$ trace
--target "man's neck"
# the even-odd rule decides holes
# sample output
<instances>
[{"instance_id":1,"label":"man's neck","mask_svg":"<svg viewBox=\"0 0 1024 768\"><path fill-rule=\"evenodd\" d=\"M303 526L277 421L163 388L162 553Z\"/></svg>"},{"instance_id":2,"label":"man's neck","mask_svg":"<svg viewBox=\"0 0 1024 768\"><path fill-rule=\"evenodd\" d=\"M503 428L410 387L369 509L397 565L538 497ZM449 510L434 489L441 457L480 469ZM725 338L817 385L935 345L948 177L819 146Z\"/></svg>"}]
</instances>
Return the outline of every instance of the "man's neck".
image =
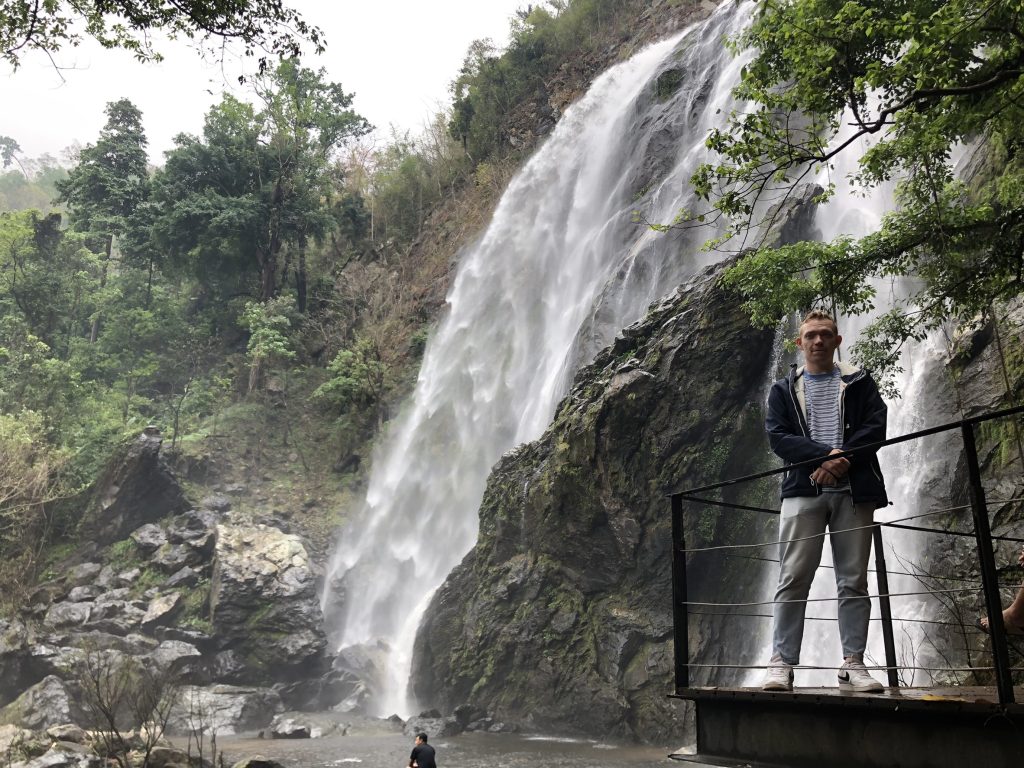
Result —
<instances>
[{"instance_id":1,"label":"man's neck","mask_svg":"<svg viewBox=\"0 0 1024 768\"><path fill-rule=\"evenodd\" d=\"M835 366L834 362L831 361L822 367L811 363L807 363L804 369L806 373L814 375L826 374L830 373L834 370Z\"/></svg>"}]
</instances>

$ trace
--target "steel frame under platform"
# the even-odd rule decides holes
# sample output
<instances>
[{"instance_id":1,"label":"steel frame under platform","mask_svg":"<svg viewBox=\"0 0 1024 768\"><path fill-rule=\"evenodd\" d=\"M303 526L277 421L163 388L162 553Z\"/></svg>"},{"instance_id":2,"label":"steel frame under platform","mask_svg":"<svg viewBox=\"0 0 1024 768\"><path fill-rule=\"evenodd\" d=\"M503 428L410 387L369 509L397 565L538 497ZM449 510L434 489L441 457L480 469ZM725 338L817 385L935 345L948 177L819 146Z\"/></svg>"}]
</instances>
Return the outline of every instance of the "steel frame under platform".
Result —
<instances>
[{"instance_id":1,"label":"steel frame under platform","mask_svg":"<svg viewBox=\"0 0 1024 768\"><path fill-rule=\"evenodd\" d=\"M769 692L748 688L683 688L670 697L696 702L696 754L673 753L673 759L723 766L784 766L788 768L976 768L1007 768L1024 766L1024 704L1000 705L995 688L958 687L954 688L890 688L881 694L844 693L832 688L808 688L787 692Z\"/></svg>"}]
</instances>

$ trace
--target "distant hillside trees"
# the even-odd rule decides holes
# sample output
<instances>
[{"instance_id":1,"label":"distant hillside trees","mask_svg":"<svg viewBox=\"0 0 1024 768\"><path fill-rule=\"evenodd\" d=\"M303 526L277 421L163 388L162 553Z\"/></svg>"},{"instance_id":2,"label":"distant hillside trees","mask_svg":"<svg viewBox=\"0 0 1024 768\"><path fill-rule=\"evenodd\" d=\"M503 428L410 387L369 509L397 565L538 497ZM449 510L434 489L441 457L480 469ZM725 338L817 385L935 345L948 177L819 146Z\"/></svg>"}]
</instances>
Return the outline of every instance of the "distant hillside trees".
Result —
<instances>
[{"instance_id":1,"label":"distant hillside trees","mask_svg":"<svg viewBox=\"0 0 1024 768\"><path fill-rule=\"evenodd\" d=\"M308 281L307 248L310 241L322 239L340 223L351 222L351 211L337 201L335 154L346 143L371 129L367 121L351 109L352 95L324 79L324 73L305 69L290 60L256 79L253 87L260 103L258 107L228 96L207 114L202 137L179 135L176 148L168 153L166 165L153 177L152 237L175 268L193 276L224 294L249 293L264 302L276 297L285 282L294 284L299 311L306 310Z\"/></svg>"},{"instance_id":2,"label":"distant hillside trees","mask_svg":"<svg viewBox=\"0 0 1024 768\"><path fill-rule=\"evenodd\" d=\"M67 178L57 182L58 202L66 204L71 215L72 228L87 235L93 241L93 248L103 254L100 288L105 287L108 267L112 254L115 238L123 238L127 232L132 218L149 194L146 146L147 142L142 124L142 114L129 99L121 99L106 106L107 119L96 145L88 145L80 151L77 164L70 171ZM90 333L90 341L96 342L100 317L96 314Z\"/></svg>"},{"instance_id":3,"label":"distant hillside trees","mask_svg":"<svg viewBox=\"0 0 1024 768\"><path fill-rule=\"evenodd\" d=\"M529 4L512 18L509 46L500 53L490 40L477 40L470 45L461 70L452 84L453 108L448 127L452 136L461 143L474 162L479 163L496 154L500 156L510 151L509 130L514 107L530 99L569 57L582 57L620 39L644 4L638 0L550 0L546 3Z\"/></svg>"}]
</instances>

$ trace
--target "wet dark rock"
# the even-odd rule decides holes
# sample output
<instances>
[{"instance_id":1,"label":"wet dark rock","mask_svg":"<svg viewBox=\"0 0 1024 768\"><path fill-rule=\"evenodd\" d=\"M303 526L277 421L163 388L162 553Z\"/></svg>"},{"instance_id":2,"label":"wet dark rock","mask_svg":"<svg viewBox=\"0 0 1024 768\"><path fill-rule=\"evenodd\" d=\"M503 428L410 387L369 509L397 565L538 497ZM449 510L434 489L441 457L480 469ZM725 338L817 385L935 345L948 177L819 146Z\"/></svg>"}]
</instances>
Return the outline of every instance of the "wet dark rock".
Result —
<instances>
[{"instance_id":1,"label":"wet dark rock","mask_svg":"<svg viewBox=\"0 0 1024 768\"><path fill-rule=\"evenodd\" d=\"M31 647L33 640L25 623L19 619L0 619L0 707L15 699L29 686L42 678L45 673L38 673L32 661Z\"/></svg>"},{"instance_id":2,"label":"wet dark rock","mask_svg":"<svg viewBox=\"0 0 1024 768\"><path fill-rule=\"evenodd\" d=\"M212 677L216 680L234 682L244 682L249 674L243 658L232 648L215 653L207 663ZM218 638L213 638L215 644Z\"/></svg>"},{"instance_id":3,"label":"wet dark rock","mask_svg":"<svg viewBox=\"0 0 1024 768\"><path fill-rule=\"evenodd\" d=\"M248 757L233 764L230 768L285 768L279 762L257 755Z\"/></svg>"},{"instance_id":4,"label":"wet dark rock","mask_svg":"<svg viewBox=\"0 0 1024 768\"><path fill-rule=\"evenodd\" d=\"M466 704L462 704L455 708L453 715L463 728L467 728L470 723L487 717L487 712L477 707Z\"/></svg>"},{"instance_id":5,"label":"wet dark rock","mask_svg":"<svg viewBox=\"0 0 1024 768\"><path fill-rule=\"evenodd\" d=\"M147 523L131 533L130 538L142 553L149 555L156 551L167 543L168 538L166 532L161 526L151 523Z\"/></svg>"},{"instance_id":6,"label":"wet dark rock","mask_svg":"<svg viewBox=\"0 0 1024 768\"><path fill-rule=\"evenodd\" d=\"M179 694L178 704L172 713L168 728L169 734L189 734L195 722L202 721L208 729L225 735L246 731L256 731L265 726L277 714L284 710L279 696L272 689L251 686L213 685L209 686L184 686Z\"/></svg>"},{"instance_id":7,"label":"wet dark rock","mask_svg":"<svg viewBox=\"0 0 1024 768\"><path fill-rule=\"evenodd\" d=\"M184 566L169 577L164 583L164 588L172 588L191 587L196 585L200 578L199 573L194 569L188 566Z\"/></svg>"},{"instance_id":8,"label":"wet dark rock","mask_svg":"<svg viewBox=\"0 0 1024 768\"><path fill-rule=\"evenodd\" d=\"M104 593L103 588L95 585L84 585L75 587L69 591L67 598L69 602L85 602L92 601Z\"/></svg>"},{"instance_id":9,"label":"wet dark rock","mask_svg":"<svg viewBox=\"0 0 1024 768\"><path fill-rule=\"evenodd\" d=\"M91 489L85 512L79 524L79 535L83 540L105 545L124 539L130 533L146 523L154 523L165 517L186 510L189 505L179 484L160 454L162 439L159 435L143 434L121 449L108 464L103 474Z\"/></svg>"},{"instance_id":10,"label":"wet dark rock","mask_svg":"<svg viewBox=\"0 0 1024 768\"><path fill-rule=\"evenodd\" d=\"M283 682L309 677L324 671L326 640L313 566L307 549L298 537L264 525L250 526L219 525L218 529L216 557L211 583L210 605L216 637L222 649L234 651L244 659L247 678Z\"/></svg>"},{"instance_id":11,"label":"wet dark rock","mask_svg":"<svg viewBox=\"0 0 1024 768\"><path fill-rule=\"evenodd\" d=\"M79 726L72 724L63 724L50 727L46 729L46 735L50 738L56 741L80 744L85 744L89 739L87 732Z\"/></svg>"},{"instance_id":12,"label":"wet dark rock","mask_svg":"<svg viewBox=\"0 0 1024 768\"><path fill-rule=\"evenodd\" d=\"M493 469L481 506L479 541L436 594L416 638L413 685L415 697L444 711L462 703L489 713L475 727L499 731L514 726L625 738L662 739L682 731L681 715L664 693L672 689L672 639L670 523L666 496L673 489L755 471L770 461L761 426L764 373L772 356L772 332L753 330L736 307L736 297L720 287L721 265L705 272L651 309L645 319L628 328L588 366L580 370L544 436L505 455ZM744 578L720 562L692 563L691 573L706 574L712 585L728 580L741 589L760 582L753 569ZM736 527L728 536L762 534Z\"/></svg>"},{"instance_id":13,"label":"wet dark rock","mask_svg":"<svg viewBox=\"0 0 1024 768\"><path fill-rule=\"evenodd\" d=\"M443 717L439 716L418 716L410 718L404 725L403 734L412 737L421 732L428 734L429 739L456 736L464 731L455 716Z\"/></svg>"},{"instance_id":14,"label":"wet dark rock","mask_svg":"<svg viewBox=\"0 0 1024 768\"><path fill-rule=\"evenodd\" d=\"M173 618L181 600L181 594L177 592L171 592L151 599L141 620L143 627L149 629L158 624L168 624Z\"/></svg>"},{"instance_id":15,"label":"wet dark rock","mask_svg":"<svg viewBox=\"0 0 1024 768\"><path fill-rule=\"evenodd\" d=\"M352 673L344 670L331 669L322 675L289 683L276 684L275 689L288 709L306 712L321 711L340 706L340 712L359 708L363 701L359 696L365 691L365 687L360 679Z\"/></svg>"},{"instance_id":16,"label":"wet dark rock","mask_svg":"<svg viewBox=\"0 0 1024 768\"><path fill-rule=\"evenodd\" d=\"M11 724L31 730L43 730L52 726L61 725L77 721L80 713L75 706L64 681L52 674L25 691L15 700L0 710L0 723Z\"/></svg>"},{"instance_id":17,"label":"wet dark rock","mask_svg":"<svg viewBox=\"0 0 1024 768\"><path fill-rule=\"evenodd\" d=\"M221 494L213 494L204 498L200 503L201 508L221 513L229 511L232 507L232 501L227 495Z\"/></svg>"},{"instance_id":18,"label":"wet dark rock","mask_svg":"<svg viewBox=\"0 0 1024 768\"><path fill-rule=\"evenodd\" d=\"M278 715L271 724L270 729L270 735L272 739L307 739L311 737L311 728L308 724L302 723L292 718L283 718Z\"/></svg>"}]
</instances>

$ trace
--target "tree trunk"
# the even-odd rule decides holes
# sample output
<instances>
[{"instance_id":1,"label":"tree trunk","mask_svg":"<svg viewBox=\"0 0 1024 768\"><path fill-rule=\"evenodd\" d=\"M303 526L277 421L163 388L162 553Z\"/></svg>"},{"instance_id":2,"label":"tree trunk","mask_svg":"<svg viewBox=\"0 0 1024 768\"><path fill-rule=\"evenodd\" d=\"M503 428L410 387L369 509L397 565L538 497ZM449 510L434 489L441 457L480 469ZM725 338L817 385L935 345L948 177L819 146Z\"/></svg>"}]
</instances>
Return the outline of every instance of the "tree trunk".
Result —
<instances>
[{"instance_id":1,"label":"tree trunk","mask_svg":"<svg viewBox=\"0 0 1024 768\"><path fill-rule=\"evenodd\" d=\"M112 248L113 234L109 234L106 238L105 249L105 256L101 266L100 285L101 293L107 282L108 267L112 252ZM94 343L97 341L100 323L100 317L98 311L93 320L90 332L90 343Z\"/></svg>"},{"instance_id":2,"label":"tree trunk","mask_svg":"<svg viewBox=\"0 0 1024 768\"><path fill-rule=\"evenodd\" d=\"M306 255L307 239L305 233L300 232L298 242L298 263L296 269L296 298L298 311L302 314L305 314L307 309L307 276Z\"/></svg>"}]
</instances>

